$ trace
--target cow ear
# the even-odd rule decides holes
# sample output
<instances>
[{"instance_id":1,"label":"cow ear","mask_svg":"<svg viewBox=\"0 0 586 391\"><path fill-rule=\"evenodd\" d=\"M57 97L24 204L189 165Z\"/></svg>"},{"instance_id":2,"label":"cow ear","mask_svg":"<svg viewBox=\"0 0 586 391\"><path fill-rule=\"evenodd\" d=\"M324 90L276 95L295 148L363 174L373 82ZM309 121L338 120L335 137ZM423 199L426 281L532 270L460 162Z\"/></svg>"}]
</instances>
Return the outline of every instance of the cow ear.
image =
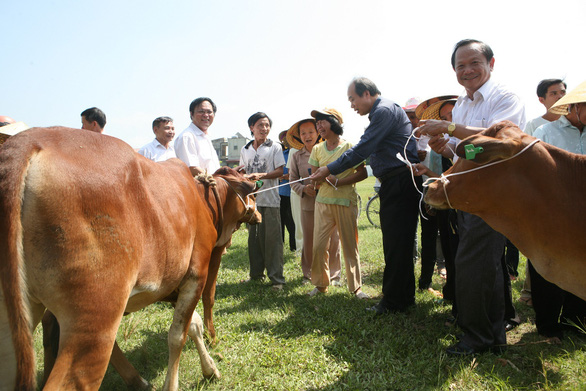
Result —
<instances>
[{"instance_id":1,"label":"cow ear","mask_svg":"<svg viewBox=\"0 0 586 391\"><path fill-rule=\"evenodd\" d=\"M458 145L456 149L456 154L461 158L469 160L479 164L484 164L508 158L512 156L520 150L521 144L518 140L509 138L501 139L479 135L474 135L462 140Z\"/></svg>"}]
</instances>

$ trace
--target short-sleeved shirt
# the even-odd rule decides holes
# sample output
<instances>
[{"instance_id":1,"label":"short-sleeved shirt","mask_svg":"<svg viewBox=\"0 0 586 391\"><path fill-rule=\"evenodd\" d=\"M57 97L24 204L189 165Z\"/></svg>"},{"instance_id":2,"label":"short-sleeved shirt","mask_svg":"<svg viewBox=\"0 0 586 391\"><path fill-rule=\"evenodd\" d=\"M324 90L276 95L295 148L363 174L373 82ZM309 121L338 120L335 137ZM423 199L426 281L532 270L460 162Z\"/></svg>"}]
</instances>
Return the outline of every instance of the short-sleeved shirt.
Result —
<instances>
[{"instance_id":1,"label":"short-sleeved shirt","mask_svg":"<svg viewBox=\"0 0 586 391\"><path fill-rule=\"evenodd\" d=\"M255 150L252 144L254 140L245 145L241 150L240 157L240 165L244 165L245 172L248 174L255 173L269 173L280 167L285 165L285 162L281 145L269 139ZM263 179L263 187L259 190L264 190L270 188L274 188L269 191L265 191L257 194L256 199L257 206L262 207L280 207L280 198L277 186L278 184L278 179Z\"/></svg>"},{"instance_id":2,"label":"short-sleeved shirt","mask_svg":"<svg viewBox=\"0 0 586 391\"><path fill-rule=\"evenodd\" d=\"M539 127L534 133L534 137L569 152L579 154L585 154L586 148L586 136L585 132L581 131L570 123L565 116L562 116L557 120L546 124Z\"/></svg>"},{"instance_id":3,"label":"short-sleeved shirt","mask_svg":"<svg viewBox=\"0 0 586 391\"><path fill-rule=\"evenodd\" d=\"M341 186L337 186L337 190L326 181L321 184L316 198L316 202L320 202L326 204L333 204L346 206L350 206L350 204L357 205L357 194L355 190L355 184ZM313 166L320 167L326 166L335 161L347 151L352 148L352 144L345 140L341 139L339 144L334 150L329 151L326 146L327 142L323 142L313 147L309 160L309 164ZM335 175L340 179L347 177L355 172L355 166ZM358 166L364 162L359 162Z\"/></svg>"},{"instance_id":4,"label":"short-sleeved shirt","mask_svg":"<svg viewBox=\"0 0 586 391\"><path fill-rule=\"evenodd\" d=\"M145 145L138 150L138 153L147 158L156 162L163 161L172 158L176 157L173 146L170 142L168 148L166 148L155 138L153 141Z\"/></svg>"},{"instance_id":5,"label":"short-sleeved shirt","mask_svg":"<svg viewBox=\"0 0 586 391\"><path fill-rule=\"evenodd\" d=\"M527 122L527 123L524 129L524 132L529 135L534 136L534 134L535 130L541 126L550 122L542 117L537 117Z\"/></svg>"},{"instance_id":6,"label":"short-sleeved shirt","mask_svg":"<svg viewBox=\"0 0 586 391\"><path fill-rule=\"evenodd\" d=\"M174 146L176 156L190 167L198 167L212 174L220 168L218 156L208 135L200 130L195 124L192 123L176 138Z\"/></svg>"}]
</instances>

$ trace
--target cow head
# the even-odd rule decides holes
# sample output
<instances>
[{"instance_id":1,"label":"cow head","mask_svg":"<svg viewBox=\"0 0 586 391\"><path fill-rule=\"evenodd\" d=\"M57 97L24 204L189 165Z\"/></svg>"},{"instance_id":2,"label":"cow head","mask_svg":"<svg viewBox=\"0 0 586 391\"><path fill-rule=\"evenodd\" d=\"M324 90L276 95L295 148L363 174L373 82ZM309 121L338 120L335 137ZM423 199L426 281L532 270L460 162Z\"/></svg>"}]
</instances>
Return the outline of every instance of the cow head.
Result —
<instances>
[{"instance_id":1,"label":"cow head","mask_svg":"<svg viewBox=\"0 0 586 391\"><path fill-rule=\"evenodd\" d=\"M536 139L522 132L516 125L509 121L502 121L479 133L462 140L458 145L455 151L459 158L457 162L437 180L429 183L424 200L428 204L437 209L446 209L450 208L459 209L472 213L483 208L482 203L486 198L486 190L491 179L500 175L504 167L495 162L503 162L515 156Z\"/></svg>"},{"instance_id":2,"label":"cow head","mask_svg":"<svg viewBox=\"0 0 586 391\"><path fill-rule=\"evenodd\" d=\"M262 220L261 215L256 208L255 196L250 194L258 190L258 183L247 179L243 175L235 170L228 167L222 167L213 175L223 178L229 186L229 192L233 192L238 199L236 207L238 218L238 223L259 224Z\"/></svg>"}]
</instances>

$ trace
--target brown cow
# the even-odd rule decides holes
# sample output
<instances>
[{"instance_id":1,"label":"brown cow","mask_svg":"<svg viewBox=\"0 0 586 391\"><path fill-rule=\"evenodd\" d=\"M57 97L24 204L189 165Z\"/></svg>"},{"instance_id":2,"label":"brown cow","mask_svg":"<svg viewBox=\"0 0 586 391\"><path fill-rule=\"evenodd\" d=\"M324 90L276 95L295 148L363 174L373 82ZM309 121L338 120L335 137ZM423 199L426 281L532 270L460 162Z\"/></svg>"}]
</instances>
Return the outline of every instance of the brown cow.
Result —
<instances>
[{"instance_id":1,"label":"brown cow","mask_svg":"<svg viewBox=\"0 0 586 391\"><path fill-rule=\"evenodd\" d=\"M107 367L121 318L125 312L134 312L156 301L172 297L177 301L169 334L169 364L164 390L176 390L178 386L178 365L180 353L188 334L195 340L205 377L220 376L203 343L201 318L194 309L204 290L209 290L212 300L214 287L206 281L215 277L219 263L210 265L213 252L227 244L241 220L257 223L260 217L249 194L255 186L231 169L216 177L217 198L208 187L194 180L186 166L177 159L155 163L135 153L130 146L117 139L95 133L57 127L31 129L8 139L0 153L0 350L0 389L32 390L35 386L32 332L46 308L55 314L60 326L59 353L44 389L98 389Z\"/></svg>"},{"instance_id":2,"label":"brown cow","mask_svg":"<svg viewBox=\"0 0 586 391\"><path fill-rule=\"evenodd\" d=\"M586 300L586 284L583 279L586 274L586 242L578 237L586 231L586 210L580 201L586 193L586 156L572 154L527 135L511 122L503 121L478 134L464 139L458 146L456 152L460 158L453 167L444 174L446 180L439 180L428 185L425 202L439 209L454 208L477 215L485 220L489 225L509 238L531 261L537 271L548 280ZM465 158L465 147L472 148L481 148L470 161Z\"/></svg>"}]
</instances>

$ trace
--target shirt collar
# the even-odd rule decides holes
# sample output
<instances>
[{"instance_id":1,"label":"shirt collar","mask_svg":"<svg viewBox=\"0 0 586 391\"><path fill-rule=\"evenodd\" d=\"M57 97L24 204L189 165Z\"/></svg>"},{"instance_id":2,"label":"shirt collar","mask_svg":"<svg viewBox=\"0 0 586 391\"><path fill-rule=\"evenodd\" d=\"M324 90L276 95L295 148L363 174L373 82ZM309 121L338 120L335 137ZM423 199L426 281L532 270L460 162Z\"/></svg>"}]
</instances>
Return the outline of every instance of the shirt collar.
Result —
<instances>
[{"instance_id":1,"label":"shirt collar","mask_svg":"<svg viewBox=\"0 0 586 391\"><path fill-rule=\"evenodd\" d=\"M496 83L490 77L478 90L474 92L473 96L474 98L473 103L481 100L486 100L492 92L496 86ZM465 101L472 102L465 90L463 95L459 97L458 101Z\"/></svg>"},{"instance_id":2,"label":"shirt collar","mask_svg":"<svg viewBox=\"0 0 586 391\"><path fill-rule=\"evenodd\" d=\"M192 122L191 122L189 126L192 129L196 135L201 136L207 136L207 134L203 132L203 131Z\"/></svg>"},{"instance_id":3,"label":"shirt collar","mask_svg":"<svg viewBox=\"0 0 586 391\"><path fill-rule=\"evenodd\" d=\"M372 114L373 114L375 110L378 106L381 101L381 97L379 96L375 101L372 107L368 117L370 121Z\"/></svg>"}]
</instances>

